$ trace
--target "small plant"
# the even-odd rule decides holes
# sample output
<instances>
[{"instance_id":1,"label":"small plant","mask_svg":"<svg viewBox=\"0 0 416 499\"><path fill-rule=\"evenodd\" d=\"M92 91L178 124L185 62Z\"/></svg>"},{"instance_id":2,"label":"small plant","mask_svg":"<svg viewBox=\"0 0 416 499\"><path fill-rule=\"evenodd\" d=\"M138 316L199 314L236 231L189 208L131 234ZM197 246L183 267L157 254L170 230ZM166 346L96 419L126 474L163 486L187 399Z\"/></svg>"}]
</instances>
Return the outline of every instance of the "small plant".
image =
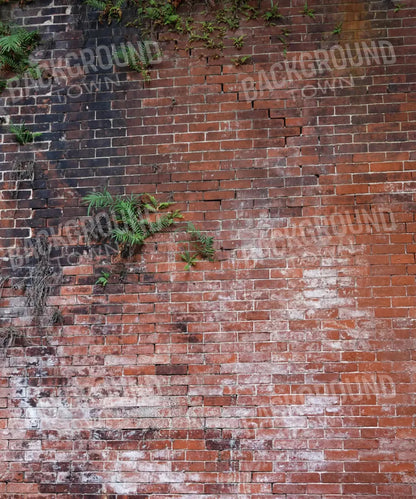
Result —
<instances>
[{"instance_id":1,"label":"small plant","mask_svg":"<svg viewBox=\"0 0 416 499\"><path fill-rule=\"evenodd\" d=\"M338 35L342 32L342 28L343 24L341 21L340 23L338 23L335 27L332 32L333 35Z\"/></svg>"},{"instance_id":2,"label":"small plant","mask_svg":"<svg viewBox=\"0 0 416 499\"><path fill-rule=\"evenodd\" d=\"M122 18L122 8L126 2L126 0L108 0L107 2L99 0L85 0L86 4L100 11L99 22L102 22L106 20L109 26L113 20L120 22Z\"/></svg>"},{"instance_id":3,"label":"small plant","mask_svg":"<svg viewBox=\"0 0 416 499\"><path fill-rule=\"evenodd\" d=\"M257 18L259 14L259 10L252 6L247 2L245 2L242 6L242 8L245 12L246 19L248 20L253 19L257 19Z\"/></svg>"},{"instance_id":4,"label":"small plant","mask_svg":"<svg viewBox=\"0 0 416 499\"><path fill-rule=\"evenodd\" d=\"M239 51L244 45L244 40L245 36L243 35L241 36L232 38L233 44Z\"/></svg>"},{"instance_id":5,"label":"small plant","mask_svg":"<svg viewBox=\"0 0 416 499\"><path fill-rule=\"evenodd\" d=\"M213 245L215 240L212 236L208 236L197 229L195 227L192 223L188 223L187 228L187 232L191 237L192 252L188 251L184 251L181 255L181 259L186 263L185 270L189 270L191 267L195 266L199 258L214 262L215 250Z\"/></svg>"},{"instance_id":6,"label":"small plant","mask_svg":"<svg viewBox=\"0 0 416 499\"><path fill-rule=\"evenodd\" d=\"M315 13L313 9L309 8L308 4L309 3L305 2L304 7L302 13L305 16L307 16L313 19L315 19Z\"/></svg>"},{"instance_id":7,"label":"small plant","mask_svg":"<svg viewBox=\"0 0 416 499\"><path fill-rule=\"evenodd\" d=\"M102 271L101 275L97 280L95 284L97 285L101 285L104 289L107 286L111 273L109 272Z\"/></svg>"},{"instance_id":8,"label":"small plant","mask_svg":"<svg viewBox=\"0 0 416 499\"><path fill-rule=\"evenodd\" d=\"M20 74L30 71L33 77L39 77L39 69L29 61L29 55L38 44L40 40L40 35L37 31L30 32L25 29L10 26L0 22L0 70L8 71Z\"/></svg>"},{"instance_id":9,"label":"small plant","mask_svg":"<svg viewBox=\"0 0 416 499\"><path fill-rule=\"evenodd\" d=\"M288 38L287 38L289 34L290 33L288 29L282 27L280 35L278 35L278 39L280 40L283 45L283 53L284 57L286 57L288 48Z\"/></svg>"},{"instance_id":10,"label":"small plant","mask_svg":"<svg viewBox=\"0 0 416 499\"><path fill-rule=\"evenodd\" d=\"M198 254L194 253L195 254L191 254L189 251L185 251L183 252L185 253L181 254L181 258L185 263L186 261L185 270L190 270L191 267L196 265L196 264L198 260Z\"/></svg>"},{"instance_id":11,"label":"small plant","mask_svg":"<svg viewBox=\"0 0 416 499\"><path fill-rule=\"evenodd\" d=\"M223 8L217 12L216 17L216 22L224 25L229 29L233 31L237 30L240 26L240 22L239 18L235 9L229 8Z\"/></svg>"},{"instance_id":12,"label":"small plant","mask_svg":"<svg viewBox=\"0 0 416 499\"><path fill-rule=\"evenodd\" d=\"M394 12L396 13L400 11L403 7L403 4L398 3L394 5L395 9L394 7Z\"/></svg>"},{"instance_id":13,"label":"small plant","mask_svg":"<svg viewBox=\"0 0 416 499\"><path fill-rule=\"evenodd\" d=\"M205 21L207 22L202 22L201 27L202 27L202 31L206 33L211 34L215 31L216 27L213 23L214 22Z\"/></svg>"},{"instance_id":14,"label":"small plant","mask_svg":"<svg viewBox=\"0 0 416 499\"><path fill-rule=\"evenodd\" d=\"M192 242L195 248L196 254L202 258L211 261L213 261L215 253L215 250L213 246L214 242L214 238L212 236L208 236L197 229L195 227L192 223L188 223L187 231L190 235L192 239Z\"/></svg>"},{"instance_id":15,"label":"small plant","mask_svg":"<svg viewBox=\"0 0 416 499\"><path fill-rule=\"evenodd\" d=\"M263 17L267 24L271 25L275 25L283 21L283 15L280 13L279 9L278 4L274 5L272 0L271 1L271 9L270 9L264 13Z\"/></svg>"},{"instance_id":16,"label":"small plant","mask_svg":"<svg viewBox=\"0 0 416 499\"><path fill-rule=\"evenodd\" d=\"M31 132L24 124L20 125L16 125L12 123L10 125L10 132L15 134L15 138L18 143L22 145L29 143L33 143L36 138L41 136L43 134L39 132Z\"/></svg>"},{"instance_id":17,"label":"small plant","mask_svg":"<svg viewBox=\"0 0 416 499\"><path fill-rule=\"evenodd\" d=\"M151 80L150 75L151 60L148 55L143 43L141 43L139 51L138 51L131 46L124 47L117 50L113 57L114 58L118 58L119 62L127 63L130 70L136 71L140 73L145 81L148 82ZM161 54L156 54L152 57L155 58Z\"/></svg>"},{"instance_id":18,"label":"small plant","mask_svg":"<svg viewBox=\"0 0 416 499\"><path fill-rule=\"evenodd\" d=\"M237 67L247 64L251 61L251 56L240 56L240 57L232 59L231 60L232 63Z\"/></svg>"}]
</instances>

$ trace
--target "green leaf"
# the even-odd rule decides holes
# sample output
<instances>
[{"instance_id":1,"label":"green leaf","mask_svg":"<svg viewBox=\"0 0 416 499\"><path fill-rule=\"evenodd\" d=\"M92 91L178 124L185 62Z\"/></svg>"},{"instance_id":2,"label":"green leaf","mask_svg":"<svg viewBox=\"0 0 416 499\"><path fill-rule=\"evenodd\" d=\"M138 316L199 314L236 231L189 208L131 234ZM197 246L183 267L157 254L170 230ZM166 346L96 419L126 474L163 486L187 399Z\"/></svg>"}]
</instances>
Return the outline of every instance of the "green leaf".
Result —
<instances>
[{"instance_id":1,"label":"green leaf","mask_svg":"<svg viewBox=\"0 0 416 499\"><path fill-rule=\"evenodd\" d=\"M88 210L87 212L89 216L91 210L94 209L101 208L110 207L114 205L114 200L110 193L105 189L102 193L98 192L92 192L86 195L82 200L84 204L88 204Z\"/></svg>"}]
</instances>

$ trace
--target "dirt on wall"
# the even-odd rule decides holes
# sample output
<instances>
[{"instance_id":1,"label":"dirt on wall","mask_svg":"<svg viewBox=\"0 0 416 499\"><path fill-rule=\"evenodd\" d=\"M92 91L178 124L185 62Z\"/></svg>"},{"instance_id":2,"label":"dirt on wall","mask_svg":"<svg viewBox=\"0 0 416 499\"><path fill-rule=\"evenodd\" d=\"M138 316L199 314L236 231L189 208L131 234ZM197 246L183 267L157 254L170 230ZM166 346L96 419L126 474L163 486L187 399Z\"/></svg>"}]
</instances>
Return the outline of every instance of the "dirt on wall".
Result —
<instances>
[{"instance_id":1,"label":"dirt on wall","mask_svg":"<svg viewBox=\"0 0 416 499\"><path fill-rule=\"evenodd\" d=\"M410 1L279 2L284 21L267 26L262 18L248 20L227 37L221 54L188 43L185 35L153 34L163 55L152 64L148 83L141 74L110 61L115 48L124 43L138 44L144 37L122 23L99 23L98 13L80 1L36 0L22 6L14 2L0 6L0 16L28 29L39 29L42 41L32 55L45 69L43 80L12 82L0 96L0 453L0 497L145 498L149 497L248 498L415 498L415 234L416 10ZM188 271L179 254L188 246L180 232L159 233L131 258L121 258L113 240L102 242L91 236L93 223L82 197L105 188L114 196L151 194L181 210L185 219L215 239L215 261L200 261ZM18 145L9 124L24 123L33 131L43 133L32 144ZM201 16L207 5L181 3L177 12ZM233 39L244 35L245 43L239 51ZM107 271L110 275L105 286L96 283Z\"/></svg>"}]
</instances>

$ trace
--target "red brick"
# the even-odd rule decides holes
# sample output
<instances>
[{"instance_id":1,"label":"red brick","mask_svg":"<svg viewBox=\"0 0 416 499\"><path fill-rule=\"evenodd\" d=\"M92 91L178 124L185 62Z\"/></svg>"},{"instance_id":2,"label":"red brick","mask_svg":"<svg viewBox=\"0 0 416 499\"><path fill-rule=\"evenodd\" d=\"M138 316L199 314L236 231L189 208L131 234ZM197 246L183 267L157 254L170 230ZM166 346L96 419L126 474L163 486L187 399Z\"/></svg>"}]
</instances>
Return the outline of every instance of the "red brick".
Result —
<instances>
[{"instance_id":1,"label":"red brick","mask_svg":"<svg viewBox=\"0 0 416 499\"><path fill-rule=\"evenodd\" d=\"M16 103L4 92L1 97L5 117L44 133L43 139L21 147L3 126L0 189L0 328L13 326L22 332L0 358L0 447L4 464L0 495L14 497L177 497L188 496L344 498L362 497L413 497L415 383L412 370L416 287L414 190L416 183L414 64L416 11L405 4L398 12L351 1L342 4L314 5L316 19L301 15L303 6L281 1L282 25L265 27L262 18L242 22L237 35L245 35L244 54L252 54L252 63L237 68L229 60L239 54L227 33L224 54L217 58L201 46L188 48L186 34L158 33L164 60L151 69L152 82L143 84L141 74L122 68L107 71L82 69L96 79L121 77L108 88L88 89L89 75L70 76L53 90L29 89L25 98ZM173 199L188 221L215 238L215 262L200 261L187 272L179 254L189 248L189 236L178 230L155 236L132 259L104 253L100 242L89 245L81 228L87 213L81 196L106 186L113 195L151 193L161 200ZM111 28L114 39L125 39L126 10L120 23L99 24L93 8L76 23L64 3L13 10L5 1L1 14L55 39L55 73L67 63L62 54L83 52L86 34L95 59ZM343 48L351 39L379 43L381 24L393 43L398 61L388 64L373 62L306 78L290 69L292 60L315 52L323 33L331 33L335 18L345 19L338 41ZM43 228L51 231L52 265L61 280L50 288L43 315L38 317L27 306L27 289L31 289L36 260L30 244ZM35 181L14 182L13 163L35 160ZM353 69L354 86L323 91L320 87ZM282 54L281 31L291 19L286 58ZM257 96L244 95L246 77L257 81ZM94 284L102 270L113 272L106 288ZM263 72L282 87L260 89ZM80 99L71 97L72 85L86 86ZM23 259L11 268L11 255L19 246ZM306 84L318 89L312 99L304 96ZM64 320L51 323L58 309ZM200 4L197 21L205 21Z\"/></svg>"}]
</instances>

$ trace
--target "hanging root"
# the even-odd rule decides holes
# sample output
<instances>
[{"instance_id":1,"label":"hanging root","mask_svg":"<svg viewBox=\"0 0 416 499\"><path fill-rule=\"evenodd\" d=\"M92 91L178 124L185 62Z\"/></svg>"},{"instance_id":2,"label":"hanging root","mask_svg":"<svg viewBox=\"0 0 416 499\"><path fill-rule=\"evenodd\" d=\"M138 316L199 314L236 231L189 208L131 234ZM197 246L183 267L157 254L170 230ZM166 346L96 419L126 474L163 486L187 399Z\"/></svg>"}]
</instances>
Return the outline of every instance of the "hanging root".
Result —
<instances>
[{"instance_id":1,"label":"hanging root","mask_svg":"<svg viewBox=\"0 0 416 499\"><path fill-rule=\"evenodd\" d=\"M41 315L45 306L47 298L50 292L51 287L57 282L57 274L51 265L49 259L50 247L46 238L39 239L38 256L38 262L31 272L30 280L30 284L27 289L27 297L28 305L33 306L36 315Z\"/></svg>"},{"instance_id":2,"label":"hanging root","mask_svg":"<svg viewBox=\"0 0 416 499\"><path fill-rule=\"evenodd\" d=\"M16 339L22 337L22 331L12 326L4 328L0 328L0 348L4 353L9 348L15 345Z\"/></svg>"}]
</instances>

